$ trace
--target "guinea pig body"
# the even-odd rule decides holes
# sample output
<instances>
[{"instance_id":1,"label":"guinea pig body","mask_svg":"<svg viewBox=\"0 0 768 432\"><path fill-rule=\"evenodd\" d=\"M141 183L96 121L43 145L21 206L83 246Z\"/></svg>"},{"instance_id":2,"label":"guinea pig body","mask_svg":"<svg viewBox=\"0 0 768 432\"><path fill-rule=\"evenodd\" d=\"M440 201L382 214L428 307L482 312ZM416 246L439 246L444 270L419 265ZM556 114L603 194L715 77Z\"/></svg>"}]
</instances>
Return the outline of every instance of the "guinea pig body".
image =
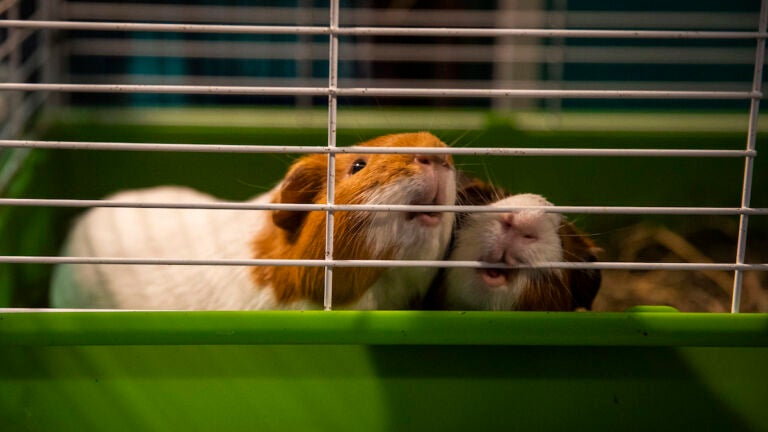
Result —
<instances>
[{"instance_id":1,"label":"guinea pig body","mask_svg":"<svg viewBox=\"0 0 768 432\"><path fill-rule=\"evenodd\" d=\"M65 247L65 254L73 256L187 259L324 259L326 212L277 210L272 211L173 209L97 208L89 211L75 224ZM51 297L52 306L70 308L172 309L316 309L322 307L324 276L323 267L279 266L99 265L59 265L55 271ZM394 204L449 205L455 202L455 176L451 157L439 155L355 154L336 154L335 203L340 204ZM454 218L452 213L426 213L335 211L334 259L440 259L448 248ZM422 301L436 270L421 268L335 268L333 274L333 308L364 309L401 309ZM318 154L301 157L291 167L283 181L270 191L249 201L253 203L326 203L327 155ZM145 202L212 202L215 198L186 188L161 187L119 193L110 199ZM359 146L445 147L439 139L428 133L384 135Z\"/></svg>"},{"instance_id":2,"label":"guinea pig body","mask_svg":"<svg viewBox=\"0 0 768 432\"><path fill-rule=\"evenodd\" d=\"M599 287L601 278L599 270L581 270L548 268L532 269L448 268L430 295L433 308L461 310L573 310L577 308L589 309ZM596 260L597 249L591 241L580 233L559 214L536 210L521 210L505 213L475 213L460 215L449 260L464 261L478 261L511 265L533 265L549 262L590 262ZM504 197L504 191L477 183L461 191L459 200L465 204L505 207L552 206L544 197L533 194L521 194Z\"/></svg>"}]
</instances>

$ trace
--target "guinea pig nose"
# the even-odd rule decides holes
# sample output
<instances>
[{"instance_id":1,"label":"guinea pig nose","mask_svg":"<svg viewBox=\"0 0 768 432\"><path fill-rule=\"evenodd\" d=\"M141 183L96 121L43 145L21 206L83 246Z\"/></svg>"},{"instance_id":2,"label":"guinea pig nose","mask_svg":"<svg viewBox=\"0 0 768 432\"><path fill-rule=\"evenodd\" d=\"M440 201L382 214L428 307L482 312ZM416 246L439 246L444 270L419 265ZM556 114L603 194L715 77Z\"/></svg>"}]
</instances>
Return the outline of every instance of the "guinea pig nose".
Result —
<instances>
[{"instance_id":1,"label":"guinea pig nose","mask_svg":"<svg viewBox=\"0 0 768 432\"><path fill-rule=\"evenodd\" d=\"M504 231L514 237L521 238L526 241L531 242L538 240L538 234L535 220L528 215L524 213L505 213L500 216L500 222Z\"/></svg>"},{"instance_id":2,"label":"guinea pig nose","mask_svg":"<svg viewBox=\"0 0 768 432\"><path fill-rule=\"evenodd\" d=\"M418 154L414 156L415 161L420 164L427 165L431 165L433 161L431 155L420 155Z\"/></svg>"},{"instance_id":3,"label":"guinea pig nose","mask_svg":"<svg viewBox=\"0 0 768 432\"><path fill-rule=\"evenodd\" d=\"M442 166L449 166L448 161L444 155L420 154L415 154L414 159L418 164L429 166L433 165Z\"/></svg>"}]
</instances>

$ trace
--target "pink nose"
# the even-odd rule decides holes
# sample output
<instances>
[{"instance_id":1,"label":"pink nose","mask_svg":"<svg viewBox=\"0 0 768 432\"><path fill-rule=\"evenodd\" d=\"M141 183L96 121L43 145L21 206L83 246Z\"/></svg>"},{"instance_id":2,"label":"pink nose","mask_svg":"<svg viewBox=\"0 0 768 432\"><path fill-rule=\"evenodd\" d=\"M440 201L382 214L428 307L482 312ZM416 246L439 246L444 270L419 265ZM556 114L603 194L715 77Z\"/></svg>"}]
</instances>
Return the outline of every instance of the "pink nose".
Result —
<instances>
[{"instance_id":1,"label":"pink nose","mask_svg":"<svg viewBox=\"0 0 768 432\"><path fill-rule=\"evenodd\" d=\"M426 166L439 166L448 167L449 163L444 155L438 155L426 154L424 155L418 154L414 156L414 160L421 165Z\"/></svg>"},{"instance_id":2,"label":"pink nose","mask_svg":"<svg viewBox=\"0 0 768 432\"><path fill-rule=\"evenodd\" d=\"M501 215L499 219L502 227L501 246L503 250L503 258L506 263L512 265L528 263L524 257L527 256L526 251L528 247L539 241L539 226L542 214L534 211L520 211L522 212L506 213Z\"/></svg>"},{"instance_id":3,"label":"pink nose","mask_svg":"<svg viewBox=\"0 0 768 432\"><path fill-rule=\"evenodd\" d=\"M444 155L434 154L415 154L413 160L418 166L423 184L423 189L419 198L416 203L423 204L435 204L440 205L451 204L455 182L452 175L453 170L448 158Z\"/></svg>"},{"instance_id":4,"label":"pink nose","mask_svg":"<svg viewBox=\"0 0 768 432\"><path fill-rule=\"evenodd\" d=\"M501 215L500 219L505 235L513 241L522 241L527 243L531 243L537 241L539 236L538 231L538 227L542 214L539 212L523 211L514 213L506 213Z\"/></svg>"}]
</instances>

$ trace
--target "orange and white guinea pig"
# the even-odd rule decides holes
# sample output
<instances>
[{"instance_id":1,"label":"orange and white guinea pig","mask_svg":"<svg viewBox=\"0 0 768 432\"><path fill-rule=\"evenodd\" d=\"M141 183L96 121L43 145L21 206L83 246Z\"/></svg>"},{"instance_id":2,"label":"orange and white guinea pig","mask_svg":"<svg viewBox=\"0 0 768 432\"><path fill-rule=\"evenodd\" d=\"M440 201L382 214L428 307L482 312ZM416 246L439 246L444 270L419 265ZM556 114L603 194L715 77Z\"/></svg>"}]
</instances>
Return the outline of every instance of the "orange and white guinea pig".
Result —
<instances>
[{"instance_id":1,"label":"orange and white guinea pig","mask_svg":"<svg viewBox=\"0 0 768 432\"><path fill-rule=\"evenodd\" d=\"M98 208L90 210L76 222L64 250L69 256L204 259L324 259L326 212L277 210L271 211L174 209ZM51 295L52 306L63 308L175 309L315 309L323 307L324 268L320 267L278 266L233 267L229 266L96 265L59 265L55 272ZM336 156L335 203L340 204L388 204L453 205L456 198L455 170L450 155L342 154ZM454 220L453 213L428 213L335 211L334 250L334 259L380 259L433 260L443 258L449 244ZM335 268L333 275L333 308L352 309L404 309L422 301L437 270L430 268ZM249 201L253 203L326 203L327 155L305 155L293 163L284 179L272 190ZM216 198L182 187L160 187L122 192L110 197L114 200L150 202L212 202ZM444 143L428 132L386 135L358 145L366 147L446 147Z\"/></svg>"},{"instance_id":2,"label":"orange and white guinea pig","mask_svg":"<svg viewBox=\"0 0 768 432\"><path fill-rule=\"evenodd\" d=\"M427 302L429 308L459 310L528 310L565 311L583 308L589 310L601 283L601 274L599 270L541 268L543 269L500 269L448 268L436 280ZM458 215L454 240L449 253L449 261L477 261L515 265L532 265L548 262L595 262L599 250L590 239L582 234L559 214L535 210L522 210L505 213L467 213ZM490 205L499 207L552 206L541 195L529 194L509 195L502 189L462 175L459 181L458 203L462 205Z\"/></svg>"}]
</instances>

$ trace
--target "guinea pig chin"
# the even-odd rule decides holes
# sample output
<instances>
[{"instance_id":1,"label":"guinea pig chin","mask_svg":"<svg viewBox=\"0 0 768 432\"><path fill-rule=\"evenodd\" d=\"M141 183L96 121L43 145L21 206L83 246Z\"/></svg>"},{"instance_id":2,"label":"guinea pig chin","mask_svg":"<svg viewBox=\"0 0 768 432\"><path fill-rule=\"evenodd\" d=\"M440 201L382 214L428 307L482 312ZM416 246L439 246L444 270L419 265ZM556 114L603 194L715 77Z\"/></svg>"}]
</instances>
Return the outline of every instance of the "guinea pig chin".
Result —
<instances>
[{"instance_id":1,"label":"guinea pig chin","mask_svg":"<svg viewBox=\"0 0 768 432\"><path fill-rule=\"evenodd\" d=\"M446 169L441 168L432 170L411 181L409 187L404 188L404 202L411 205L429 206L432 205L449 205L454 203L456 194L455 189L455 172L451 169ZM452 218L453 213L446 213L425 211L427 212L408 212L404 214L406 219L427 228L432 228L440 226L442 221L447 218Z\"/></svg>"},{"instance_id":2,"label":"guinea pig chin","mask_svg":"<svg viewBox=\"0 0 768 432\"><path fill-rule=\"evenodd\" d=\"M368 225L368 239L374 253L385 250L395 250L396 259L435 259L443 254L449 242L455 214L447 212L373 212ZM420 181L412 179L381 188L370 196L368 204L382 204L446 205L455 201L455 189L451 171L449 180L440 182L431 186Z\"/></svg>"},{"instance_id":3,"label":"guinea pig chin","mask_svg":"<svg viewBox=\"0 0 768 432\"><path fill-rule=\"evenodd\" d=\"M541 245L526 245L522 247L515 245L506 245L506 251L501 245L495 252L496 256L486 255L475 259L482 262L505 265L534 265L541 262L562 260L561 247L548 247ZM475 269L479 279L486 288L491 290L506 286L510 286L517 281L525 281L546 278L553 275L558 276L561 270L548 268L490 268Z\"/></svg>"},{"instance_id":4,"label":"guinea pig chin","mask_svg":"<svg viewBox=\"0 0 768 432\"><path fill-rule=\"evenodd\" d=\"M411 221L427 228L435 227L439 226L441 221L443 218L443 213L437 212L408 212L404 214L407 221ZM440 205L440 201L438 199L437 192L436 189L434 193L425 193L422 197L412 201L408 204L415 205Z\"/></svg>"},{"instance_id":5,"label":"guinea pig chin","mask_svg":"<svg viewBox=\"0 0 768 432\"><path fill-rule=\"evenodd\" d=\"M561 261L563 257L562 247L556 233L547 233L547 229L523 231L519 228L509 228L502 220L509 222L508 218L492 214L471 215L469 221L457 239L457 247L450 259L477 261L492 264L513 266L518 265L534 265L539 263ZM538 268L487 268L463 269L464 275L463 280L468 281L479 290L490 292L510 290L514 291L518 285L525 285L530 281L549 278L558 275L560 269ZM532 233L526 236L522 233ZM547 224L542 228L548 228Z\"/></svg>"}]
</instances>

